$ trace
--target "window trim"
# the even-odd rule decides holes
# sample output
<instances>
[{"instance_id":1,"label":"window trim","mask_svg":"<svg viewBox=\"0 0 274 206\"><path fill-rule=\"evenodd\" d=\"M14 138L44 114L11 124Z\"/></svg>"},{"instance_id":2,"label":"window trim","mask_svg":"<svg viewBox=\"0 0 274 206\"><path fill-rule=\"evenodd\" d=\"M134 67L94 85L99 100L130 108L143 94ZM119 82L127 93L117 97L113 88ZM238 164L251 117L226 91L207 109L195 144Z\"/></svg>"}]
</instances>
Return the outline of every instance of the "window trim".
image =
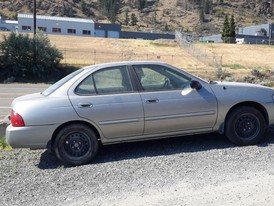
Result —
<instances>
[{"instance_id":1,"label":"window trim","mask_svg":"<svg viewBox=\"0 0 274 206\"><path fill-rule=\"evenodd\" d=\"M47 27L38 27L38 30L45 32L47 32Z\"/></svg>"},{"instance_id":2,"label":"window trim","mask_svg":"<svg viewBox=\"0 0 274 206\"><path fill-rule=\"evenodd\" d=\"M31 26L26 25L22 25L22 31L31 31Z\"/></svg>"},{"instance_id":3,"label":"window trim","mask_svg":"<svg viewBox=\"0 0 274 206\"><path fill-rule=\"evenodd\" d=\"M82 30L82 35L91 35L91 30Z\"/></svg>"},{"instance_id":4,"label":"window trim","mask_svg":"<svg viewBox=\"0 0 274 206\"><path fill-rule=\"evenodd\" d=\"M53 33L61 33L62 32L61 28L53 27L52 30Z\"/></svg>"},{"instance_id":5,"label":"window trim","mask_svg":"<svg viewBox=\"0 0 274 206\"><path fill-rule=\"evenodd\" d=\"M76 29L72 29L68 28L67 31L68 34L76 34Z\"/></svg>"}]
</instances>

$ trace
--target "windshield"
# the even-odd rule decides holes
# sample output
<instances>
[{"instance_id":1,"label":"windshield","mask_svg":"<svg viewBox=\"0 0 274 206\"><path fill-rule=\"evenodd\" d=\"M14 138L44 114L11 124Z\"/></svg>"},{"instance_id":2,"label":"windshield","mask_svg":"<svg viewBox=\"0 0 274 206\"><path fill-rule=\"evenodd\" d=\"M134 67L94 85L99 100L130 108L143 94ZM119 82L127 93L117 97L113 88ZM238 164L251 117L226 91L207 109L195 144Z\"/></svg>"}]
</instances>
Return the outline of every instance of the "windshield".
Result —
<instances>
[{"instance_id":1,"label":"windshield","mask_svg":"<svg viewBox=\"0 0 274 206\"><path fill-rule=\"evenodd\" d=\"M77 70L74 72L66 76L54 84L52 85L40 94L47 96L54 92L56 90L68 81L83 71L83 69L78 69L80 70Z\"/></svg>"}]
</instances>

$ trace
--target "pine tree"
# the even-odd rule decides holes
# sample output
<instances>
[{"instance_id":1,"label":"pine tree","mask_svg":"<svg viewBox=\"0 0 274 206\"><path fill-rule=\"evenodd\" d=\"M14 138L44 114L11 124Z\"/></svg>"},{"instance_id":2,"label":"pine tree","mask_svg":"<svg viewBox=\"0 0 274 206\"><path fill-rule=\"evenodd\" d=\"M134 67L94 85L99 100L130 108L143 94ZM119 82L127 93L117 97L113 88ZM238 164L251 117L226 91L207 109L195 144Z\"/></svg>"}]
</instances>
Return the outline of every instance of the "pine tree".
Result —
<instances>
[{"instance_id":1,"label":"pine tree","mask_svg":"<svg viewBox=\"0 0 274 206\"><path fill-rule=\"evenodd\" d=\"M200 22L204 22L205 20L205 18L203 6L200 6L199 9L199 18Z\"/></svg>"},{"instance_id":2,"label":"pine tree","mask_svg":"<svg viewBox=\"0 0 274 206\"><path fill-rule=\"evenodd\" d=\"M212 4L211 0L205 0L204 5L204 12L205 14L209 14L211 9L211 4Z\"/></svg>"},{"instance_id":3,"label":"pine tree","mask_svg":"<svg viewBox=\"0 0 274 206\"><path fill-rule=\"evenodd\" d=\"M136 16L135 13L132 13L131 16L131 25L134 26L136 25L138 21Z\"/></svg>"},{"instance_id":4,"label":"pine tree","mask_svg":"<svg viewBox=\"0 0 274 206\"><path fill-rule=\"evenodd\" d=\"M222 35L222 39L224 43L228 43L229 42L230 30L230 26L227 14L225 17L225 20L223 26Z\"/></svg>"},{"instance_id":5,"label":"pine tree","mask_svg":"<svg viewBox=\"0 0 274 206\"><path fill-rule=\"evenodd\" d=\"M147 0L138 0L137 3L138 5L137 6L139 10L140 10L144 9L147 5Z\"/></svg>"},{"instance_id":6,"label":"pine tree","mask_svg":"<svg viewBox=\"0 0 274 206\"><path fill-rule=\"evenodd\" d=\"M234 17L232 14L230 21L229 31L230 43L236 43L236 26Z\"/></svg>"},{"instance_id":7,"label":"pine tree","mask_svg":"<svg viewBox=\"0 0 274 206\"><path fill-rule=\"evenodd\" d=\"M120 0L100 0L100 4L102 8L102 12L107 16L109 20L113 23L116 21L116 15L119 9L120 4Z\"/></svg>"},{"instance_id":8,"label":"pine tree","mask_svg":"<svg viewBox=\"0 0 274 206\"><path fill-rule=\"evenodd\" d=\"M236 26L234 16L232 15L230 20L229 22L228 17L226 14L224 23L223 28L222 35L222 39L224 43L235 43L236 41Z\"/></svg>"},{"instance_id":9,"label":"pine tree","mask_svg":"<svg viewBox=\"0 0 274 206\"><path fill-rule=\"evenodd\" d=\"M129 14L129 9L126 9L125 14L125 25L128 25L129 23L129 19L128 12Z\"/></svg>"}]
</instances>

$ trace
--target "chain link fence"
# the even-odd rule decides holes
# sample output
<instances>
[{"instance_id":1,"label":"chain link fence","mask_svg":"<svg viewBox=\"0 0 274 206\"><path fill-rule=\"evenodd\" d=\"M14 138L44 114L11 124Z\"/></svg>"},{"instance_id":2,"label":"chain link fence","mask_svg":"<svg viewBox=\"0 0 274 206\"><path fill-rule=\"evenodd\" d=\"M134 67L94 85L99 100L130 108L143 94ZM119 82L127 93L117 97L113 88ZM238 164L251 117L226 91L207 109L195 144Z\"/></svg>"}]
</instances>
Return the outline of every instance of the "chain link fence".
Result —
<instances>
[{"instance_id":1,"label":"chain link fence","mask_svg":"<svg viewBox=\"0 0 274 206\"><path fill-rule=\"evenodd\" d=\"M222 66L222 56L210 55L198 48L193 43L195 40L192 36L183 32L180 32L176 31L175 36L176 40L180 46L181 47L186 50L189 54L196 58L197 58L197 60L204 63L205 65L216 68L221 68Z\"/></svg>"},{"instance_id":2,"label":"chain link fence","mask_svg":"<svg viewBox=\"0 0 274 206\"><path fill-rule=\"evenodd\" d=\"M109 52L101 50L92 50L94 49L86 50L82 50L84 49L79 50L70 48L71 49L59 49L63 54L64 60L63 58L62 63L66 64L83 66L88 65L111 62L124 61L159 61L168 63L182 68L189 69L193 67L197 68L197 62L189 59L189 54L169 54L145 53L135 53L133 50L121 52Z\"/></svg>"},{"instance_id":3,"label":"chain link fence","mask_svg":"<svg viewBox=\"0 0 274 206\"><path fill-rule=\"evenodd\" d=\"M71 49L61 49L64 59L61 61L66 64L73 64L90 65L94 64L111 62L120 61L136 61L140 60L155 61L161 61L172 64L178 59L183 57L182 55L178 55L158 54L151 54L149 53L145 54L141 54L129 52L116 52L118 53L110 52L106 52L97 50L93 50L83 51L85 50L78 51Z\"/></svg>"}]
</instances>

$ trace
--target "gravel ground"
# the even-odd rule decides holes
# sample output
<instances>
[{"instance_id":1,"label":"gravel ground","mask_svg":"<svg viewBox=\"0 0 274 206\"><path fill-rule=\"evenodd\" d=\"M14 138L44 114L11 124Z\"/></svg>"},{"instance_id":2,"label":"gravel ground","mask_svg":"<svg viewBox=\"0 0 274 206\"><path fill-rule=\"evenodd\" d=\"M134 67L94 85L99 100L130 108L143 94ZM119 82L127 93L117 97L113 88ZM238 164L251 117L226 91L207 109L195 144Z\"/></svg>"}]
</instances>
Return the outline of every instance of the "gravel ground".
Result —
<instances>
[{"instance_id":1,"label":"gravel ground","mask_svg":"<svg viewBox=\"0 0 274 206\"><path fill-rule=\"evenodd\" d=\"M83 205L89 205L93 206L100 205L167 205L274 205L274 129L270 128L268 132L266 141L260 145L243 147L234 146L225 138L216 134L204 135L143 142L114 145L101 147L96 159L92 164L76 167L67 167L60 162L45 150L32 151L27 149L20 149L8 151L0 151L0 205L16 205L20 206L39 205L70 205L74 206Z\"/></svg>"}]
</instances>

